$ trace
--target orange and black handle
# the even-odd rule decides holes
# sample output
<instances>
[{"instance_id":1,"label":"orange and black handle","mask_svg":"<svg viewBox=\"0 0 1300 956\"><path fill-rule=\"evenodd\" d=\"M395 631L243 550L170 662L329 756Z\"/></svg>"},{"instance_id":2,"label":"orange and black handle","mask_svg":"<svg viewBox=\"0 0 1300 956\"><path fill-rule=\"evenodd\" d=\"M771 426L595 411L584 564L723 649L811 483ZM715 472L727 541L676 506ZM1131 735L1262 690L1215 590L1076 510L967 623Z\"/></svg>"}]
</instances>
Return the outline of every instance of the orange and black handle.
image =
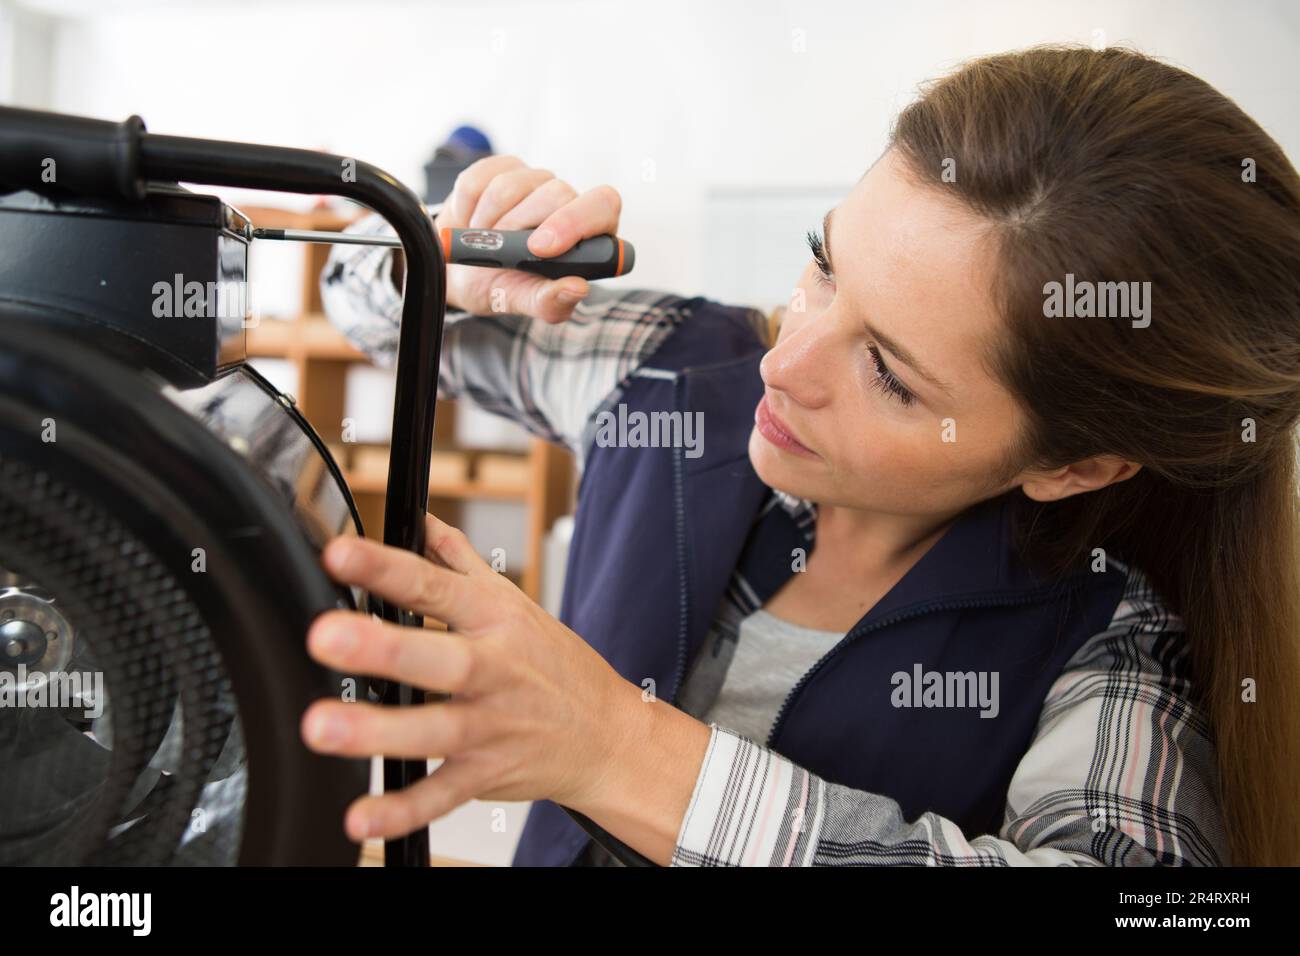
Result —
<instances>
[{"instance_id":1,"label":"orange and black handle","mask_svg":"<svg viewBox=\"0 0 1300 956\"><path fill-rule=\"evenodd\" d=\"M531 252L526 245L534 230L501 230L486 228L441 228L438 233L446 263L481 267L519 270L554 279L571 276L593 279L612 278L630 273L636 260L632 244L621 238L608 234L583 239L560 255L542 257ZM393 236L286 229L249 228L249 238L366 245L400 246L401 242Z\"/></svg>"},{"instance_id":2,"label":"orange and black handle","mask_svg":"<svg viewBox=\"0 0 1300 956\"><path fill-rule=\"evenodd\" d=\"M623 239L607 234L584 239L561 255L546 257L536 255L528 249L527 243L534 230L503 230L476 228L443 228L438 231L447 263L519 270L555 279L567 276L577 276L589 279L610 278L627 274L634 266L635 254L632 245Z\"/></svg>"}]
</instances>

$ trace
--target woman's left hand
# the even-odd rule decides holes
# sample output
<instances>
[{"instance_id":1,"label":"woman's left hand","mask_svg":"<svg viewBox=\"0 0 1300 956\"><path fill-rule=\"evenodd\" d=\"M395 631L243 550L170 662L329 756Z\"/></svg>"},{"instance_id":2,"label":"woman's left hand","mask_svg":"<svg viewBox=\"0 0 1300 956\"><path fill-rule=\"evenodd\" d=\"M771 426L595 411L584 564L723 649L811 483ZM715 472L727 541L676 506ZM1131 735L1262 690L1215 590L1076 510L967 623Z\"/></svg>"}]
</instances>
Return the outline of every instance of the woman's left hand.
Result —
<instances>
[{"instance_id":1,"label":"woman's left hand","mask_svg":"<svg viewBox=\"0 0 1300 956\"><path fill-rule=\"evenodd\" d=\"M640 689L622 678L597 652L486 564L460 531L426 514L426 557L355 537L337 537L323 550L322 563L336 581L365 589L397 605L446 623L452 631L401 627L360 612L334 610L322 613L308 631L308 649L317 661L336 670L391 679L428 690L450 692L452 699L403 708L328 700L317 701L305 713L301 728L304 740L314 750L339 755L445 759L430 776L399 792L359 798L348 811L346 826L351 839L403 836L471 799L515 801L549 799L574 808L600 805L595 792L620 757L636 751L624 742L647 731Z\"/></svg>"}]
</instances>

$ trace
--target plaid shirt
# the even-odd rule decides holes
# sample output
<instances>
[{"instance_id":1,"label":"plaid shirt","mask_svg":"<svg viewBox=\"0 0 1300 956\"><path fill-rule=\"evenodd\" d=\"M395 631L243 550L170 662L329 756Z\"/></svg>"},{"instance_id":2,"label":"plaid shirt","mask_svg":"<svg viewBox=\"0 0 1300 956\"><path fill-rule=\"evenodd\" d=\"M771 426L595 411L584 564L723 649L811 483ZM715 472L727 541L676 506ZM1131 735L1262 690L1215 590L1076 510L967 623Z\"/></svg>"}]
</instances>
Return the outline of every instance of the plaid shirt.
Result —
<instances>
[{"instance_id":1,"label":"plaid shirt","mask_svg":"<svg viewBox=\"0 0 1300 956\"><path fill-rule=\"evenodd\" d=\"M855 865L1220 865L1227 862L1227 843L1218 806L1215 752L1208 720L1191 702L1183 622L1163 606L1140 571L1112 562L1128 575L1125 591L1108 626L1085 642L1065 666L1044 700L1038 727L1012 778L998 834L963 833L953 822L930 812L906 821L894 799L825 781L757 742L715 724L672 855L672 865L850 866ZM439 384L441 398L462 398L519 423L534 434L568 446L582 463L598 411L617 402L623 383L690 312L689 299L650 290L614 290L594 285L569 322L554 326L517 315L473 315L449 309ZM392 367L396 350L401 298L390 277L391 251L382 247L336 247L321 279L327 314L345 336L382 367ZM738 568L678 701L684 711L698 717L711 703L726 673L710 666L709 644L736 632L740 620L758 607L752 590ZM774 490L766 506L786 508L813 544L816 512L815 504ZM390 232L376 215L350 228L367 232ZM759 338L767 338L767 318L756 309L750 313Z\"/></svg>"}]
</instances>

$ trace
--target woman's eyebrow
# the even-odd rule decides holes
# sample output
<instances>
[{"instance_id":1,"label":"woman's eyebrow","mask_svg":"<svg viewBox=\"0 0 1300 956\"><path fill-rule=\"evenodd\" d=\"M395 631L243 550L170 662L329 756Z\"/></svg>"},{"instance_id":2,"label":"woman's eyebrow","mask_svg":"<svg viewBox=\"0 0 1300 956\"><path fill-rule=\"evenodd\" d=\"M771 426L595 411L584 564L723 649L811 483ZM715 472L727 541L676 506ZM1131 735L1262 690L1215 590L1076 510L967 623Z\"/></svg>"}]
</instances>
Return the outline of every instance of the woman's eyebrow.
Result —
<instances>
[{"instance_id":1,"label":"woman's eyebrow","mask_svg":"<svg viewBox=\"0 0 1300 956\"><path fill-rule=\"evenodd\" d=\"M862 321L867 332L883 348L909 367L930 384L951 397L952 393L951 387L935 376L916 360L912 353L894 339L878 330L864 317ZM825 213L823 221L823 242L826 261L833 275L838 274L834 266L831 241L831 227L834 208Z\"/></svg>"}]
</instances>

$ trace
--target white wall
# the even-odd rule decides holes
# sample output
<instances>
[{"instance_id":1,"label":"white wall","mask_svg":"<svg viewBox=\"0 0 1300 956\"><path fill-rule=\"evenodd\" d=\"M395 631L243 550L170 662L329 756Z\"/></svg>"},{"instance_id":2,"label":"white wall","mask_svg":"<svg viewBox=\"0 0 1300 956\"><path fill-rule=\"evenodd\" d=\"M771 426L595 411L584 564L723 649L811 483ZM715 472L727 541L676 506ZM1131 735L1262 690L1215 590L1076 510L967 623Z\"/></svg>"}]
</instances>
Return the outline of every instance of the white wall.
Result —
<instances>
[{"instance_id":1,"label":"white wall","mask_svg":"<svg viewBox=\"0 0 1300 956\"><path fill-rule=\"evenodd\" d=\"M625 195L623 235L639 249L636 270L625 282L711 295L714 257L725 255L733 272L746 253L730 235L721 252L704 230L710 188L850 187L879 153L892 115L921 81L970 56L1046 41L1129 41L1197 72L1240 103L1299 157L1300 11L1289 0L1106 2L850 2L846 0L658 0L652 3L581 0L449 0L442 2L151 2L147 0L42 0L28 5L66 15L54 42L52 107L112 119L139 112L154 131L317 147L366 158L418 187L426 155L454 124L468 119L485 127L498 149L551 169L583 189L609 181ZM786 239L791 283L805 257L799 230Z\"/></svg>"},{"instance_id":2,"label":"white wall","mask_svg":"<svg viewBox=\"0 0 1300 956\"><path fill-rule=\"evenodd\" d=\"M17 5L10 0L0 0L0 103L21 105L33 108L48 108L50 104L53 48L56 24L53 17Z\"/></svg>"},{"instance_id":3,"label":"white wall","mask_svg":"<svg viewBox=\"0 0 1300 956\"><path fill-rule=\"evenodd\" d=\"M1129 42L1195 71L1236 100L1275 136L1294 159L1300 158L1300 11L1287 0L1241 2L917 2L666 0L642 3L581 0L445 0L441 2L152 2L148 0L41 0L27 5L60 18L51 36L48 77L38 28L20 57L0 58L0 99L113 119L139 112L153 131L327 149L373 161L419 189L424 160L452 126L468 121L484 127L499 150L556 172L583 190L608 181L624 194L623 235L638 247L637 270L623 282L770 306L783 299L806 257L801 235L879 154L892 116L920 82L971 56L1048 41ZM435 853L507 863L523 816L520 805L508 806L508 833L493 828L493 807L474 803L434 827Z\"/></svg>"}]
</instances>

